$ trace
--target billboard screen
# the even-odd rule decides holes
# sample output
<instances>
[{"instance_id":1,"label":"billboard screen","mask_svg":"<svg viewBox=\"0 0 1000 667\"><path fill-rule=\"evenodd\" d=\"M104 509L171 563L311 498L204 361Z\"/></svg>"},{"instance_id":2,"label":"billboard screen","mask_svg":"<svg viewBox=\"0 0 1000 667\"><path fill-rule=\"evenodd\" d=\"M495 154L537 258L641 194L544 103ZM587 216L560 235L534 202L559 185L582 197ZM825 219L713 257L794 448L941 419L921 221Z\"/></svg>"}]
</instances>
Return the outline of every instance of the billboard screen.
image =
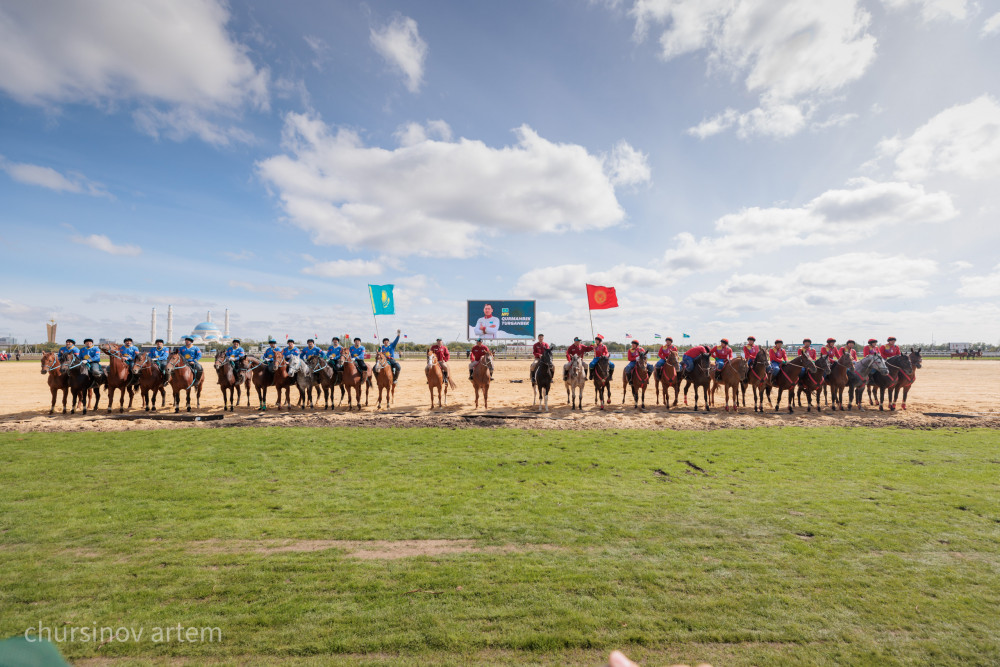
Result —
<instances>
[{"instance_id":1,"label":"billboard screen","mask_svg":"<svg viewBox=\"0 0 1000 667\"><path fill-rule=\"evenodd\" d=\"M467 300L467 317L468 337L471 341L481 336L484 340L522 339L530 340L535 337L535 301L515 301L499 300Z\"/></svg>"}]
</instances>

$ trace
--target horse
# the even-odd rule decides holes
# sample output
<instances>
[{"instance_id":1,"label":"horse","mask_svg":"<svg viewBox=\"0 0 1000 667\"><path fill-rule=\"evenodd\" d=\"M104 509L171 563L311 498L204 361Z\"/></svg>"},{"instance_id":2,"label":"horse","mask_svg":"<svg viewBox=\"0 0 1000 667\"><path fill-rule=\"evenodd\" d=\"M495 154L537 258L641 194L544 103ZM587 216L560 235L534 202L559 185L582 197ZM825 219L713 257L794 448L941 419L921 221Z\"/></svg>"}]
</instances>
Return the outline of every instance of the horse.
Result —
<instances>
[{"instance_id":1,"label":"horse","mask_svg":"<svg viewBox=\"0 0 1000 667\"><path fill-rule=\"evenodd\" d=\"M284 402L286 409L291 410L290 395L290 390L293 385L297 385L297 377L298 373L304 370L304 364L298 356L293 355L287 360L283 354L276 354L272 383L276 390L277 394L276 410L282 407L281 393L283 389L285 393L285 400Z\"/></svg>"},{"instance_id":2,"label":"horse","mask_svg":"<svg viewBox=\"0 0 1000 667\"><path fill-rule=\"evenodd\" d=\"M665 409L669 410L670 406L667 392L672 386L675 391L675 395L673 405L677 406L680 390L680 386L679 363L676 352L671 351L659 372L654 372L656 400L659 404L660 389L661 383L663 386L663 397Z\"/></svg>"},{"instance_id":3,"label":"horse","mask_svg":"<svg viewBox=\"0 0 1000 667\"><path fill-rule=\"evenodd\" d=\"M901 408L906 411L906 400L910 389L915 380L915 370L922 367L921 347L915 350L911 347L908 358L912 367L909 376L901 369L899 373L900 377L894 388L889 409L895 409L895 403L902 388L903 394Z\"/></svg>"},{"instance_id":4,"label":"horse","mask_svg":"<svg viewBox=\"0 0 1000 667\"><path fill-rule=\"evenodd\" d=\"M484 409L488 409L488 396L491 379L491 374L493 370L492 353L489 353L480 359L479 363L474 366L472 382L475 394L475 407L478 408L480 390L482 390Z\"/></svg>"},{"instance_id":5,"label":"horse","mask_svg":"<svg viewBox=\"0 0 1000 667\"><path fill-rule=\"evenodd\" d=\"M814 362L817 370L814 372L808 372L802 377L798 387L797 395L799 408L801 405L801 397L804 392L806 394L808 403L807 412L810 412L812 408L812 394L816 393L816 406L817 412L821 411L820 402L820 395L825 384L826 380L826 376L830 371L829 358L824 355Z\"/></svg>"},{"instance_id":6,"label":"horse","mask_svg":"<svg viewBox=\"0 0 1000 667\"><path fill-rule=\"evenodd\" d=\"M538 404L540 411L548 411L548 399L550 392L553 379L551 349L544 348L534 373L531 378L533 394L533 405Z\"/></svg>"},{"instance_id":7,"label":"horse","mask_svg":"<svg viewBox=\"0 0 1000 667\"><path fill-rule=\"evenodd\" d=\"M56 353L51 351L47 351L42 355L41 362L41 375L47 375L46 381L51 393L52 400L49 414L53 414L56 406L58 391L62 390L63 394L62 401L62 411L64 415L67 411L67 401L69 393L68 376L63 370Z\"/></svg>"},{"instance_id":8,"label":"horse","mask_svg":"<svg viewBox=\"0 0 1000 667\"><path fill-rule=\"evenodd\" d=\"M325 362L319 355L315 355L306 360L299 358L299 363L292 362L297 368L294 377L294 383L298 390L299 396L297 404L305 411L306 406L313 408L313 389L317 382L314 374L323 366L325 366Z\"/></svg>"},{"instance_id":9,"label":"horse","mask_svg":"<svg viewBox=\"0 0 1000 667\"><path fill-rule=\"evenodd\" d=\"M587 377L587 370L582 358L578 355L572 355L567 375L566 387L567 395L567 399L571 404L571 410L579 407L582 411L582 404L583 394Z\"/></svg>"},{"instance_id":10,"label":"horse","mask_svg":"<svg viewBox=\"0 0 1000 667\"><path fill-rule=\"evenodd\" d=\"M237 362L240 368L240 373L234 372L233 367L228 358L223 352L219 352L214 361L214 368L217 373L218 381L224 400L224 412L227 408L227 398L228 400L228 409L233 412L236 403L241 403L241 380L245 380L248 400L248 408L250 404L250 381L245 372L246 368L246 357L242 358ZM233 399L235 393L235 402Z\"/></svg>"},{"instance_id":11,"label":"horse","mask_svg":"<svg viewBox=\"0 0 1000 667\"><path fill-rule=\"evenodd\" d=\"M200 409L200 395L204 381L204 373L201 374L196 384L193 371L182 358L179 352L175 349L168 357L166 367L168 381L172 389L175 413L180 412L180 392L184 391L186 395L186 411L191 412L190 397L192 386L196 392L196 407Z\"/></svg>"},{"instance_id":12,"label":"horse","mask_svg":"<svg viewBox=\"0 0 1000 667\"><path fill-rule=\"evenodd\" d=\"M644 401L645 391L649 381L649 371L647 365L647 353L643 350L638 356L632 373L623 373L623 397L622 402L625 403L625 394L628 388L631 387L635 405L635 409L639 409L640 405L640 392L641 394L641 408L645 408Z\"/></svg>"},{"instance_id":13,"label":"horse","mask_svg":"<svg viewBox=\"0 0 1000 667\"><path fill-rule=\"evenodd\" d=\"M82 414L86 415L88 409L90 394L94 394L94 407L99 406L101 381L94 379L90 374L88 364L84 362L77 356L70 353L64 353L60 358L60 372L67 376L67 384L72 397L71 414L75 414L78 402L82 408Z\"/></svg>"},{"instance_id":14,"label":"horse","mask_svg":"<svg viewBox=\"0 0 1000 667\"><path fill-rule=\"evenodd\" d=\"M351 409L352 402L351 391L354 390L357 409L361 411L361 389L362 385L366 385L365 405L368 406L368 389L371 385L370 380L371 369L367 369L363 376L358 369L354 361L350 358L348 350L344 349L342 353L342 358L343 368L341 385L346 392L348 400L348 409Z\"/></svg>"},{"instance_id":15,"label":"horse","mask_svg":"<svg viewBox=\"0 0 1000 667\"><path fill-rule=\"evenodd\" d=\"M128 365L120 353L109 344L104 344L98 349L109 357L109 363L106 369L108 405L107 412L111 413L114 394L117 389L120 397L119 406L119 412L124 413L124 397L127 389L129 400L129 410L131 410L135 392L132 377Z\"/></svg>"},{"instance_id":16,"label":"horse","mask_svg":"<svg viewBox=\"0 0 1000 667\"><path fill-rule=\"evenodd\" d=\"M152 362L147 353L141 352L136 357L134 367L139 377L139 391L145 411L156 411L156 397L159 392L161 399L161 407L165 406L166 393L164 387L164 376L158 365ZM152 392L152 401L150 402L150 392Z\"/></svg>"},{"instance_id":17,"label":"horse","mask_svg":"<svg viewBox=\"0 0 1000 667\"><path fill-rule=\"evenodd\" d=\"M892 401L892 391L902 377L913 377L913 369L908 356L900 354L891 357L885 360L887 373L877 372L872 376L871 385L878 388L878 403L880 412L884 409L883 405L887 390L890 397L890 410L895 411L895 405Z\"/></svg>"},{"instance_id":18,"label":"horse","mask_svg":"<svg viewBox=\"0 0 1000 667\"><path fill-rule=\"evenodd\" d=\"M765 390L768 380L767 367L768 369L768 357L767 352L763 349L759 349L756 354L752 362L748 366L748 370L745 379L741 382L742 398L742 403L745 407L746 402L745 397L747 387L751 386L753 390L754 411L763 413L764 409ZM767 396L768 401L770 402L769 396Z\"/></svg>"},{"instance_id":19,"label":"horse","mask_svg":"<svg viewBox=\"0 0 1000 667\"><path fill-rule=\"evenodd\" d=\"M612 404L612 397L610 383L610 369L608 356L599 356L593 369L593 378L595 393L595 398L594 400L595 406L600 399L600 409L605 410L605 403Z\"/></svg>"},{"instance_id":20,"label":"horse","mask_svg":"<svg viewBox=\"0 0 1000 667\"><path fill-rule=\"evenodd\" d=\"M377 350L375 363L373 372L379 392L376 410L380 409L382 400L383 389L385 391L386 401L386 408L389 408L394 396L395 385L393 381L393 373L392 368L389 364L387 359L381 350Z\"/></svg>"},{"instance_id":21,"label":"horse","mask_svg":"<svg viewBox=\"0 0 1000 667\"><path fill-rule=\"evenodd\" d=\"M449 385L453 388L455 387L454 382L449 375L446 379L437 357L429 348L427 351L427 363L425 367L425 373L429 390L431 402L431 410L434 406L434 390L437 389L438 395L438 407L443 407L442 400L442 387L444 394L444 403L447 403L447 396Z\"/></svg>"},{"instance_id":22,"label":"horse","mask_svg":"<svg viewBox=\"0 0 1000 667\"><path fill-rule=\"evenodd\" d=\"M316 391L316 403L321 393L324 399L324 409L335 409L336 399L335 391L338 385L341 389L341 397L343 397L344 390L342 385L340 385L340 376L327 361L323 366L313 371L314 375L314 387Z\"/></svg>"},{"instance_id":23,"label":"horse","mask_svg":"<svg viewBox=\"0 0 1000 667\"><path fill-rule=\"evenodd\" d=\"M694 368L682 376L685 381L684 391L683 392L686 406L688 402L687 397L688 388L694 384L694 411L698 410L697 404L698 398L698 388L701 386L705 402L705 412L709 411L709 390L713 368L710 371L709 355L705 352L694 359Z\"/></svg>"},{"instance_id":24,"label":"horse","mask_svg":"<svg viewBox=\"0 0 1000 667\"><path fill-rule=\"evenodd\" d=\"M849 395L848 410L851 410L852 398L859 411L863 410L862 403L865 388L869 386L870 378L873 372L888 374L888 369L883 358L878 353L873 353L864 357L861 361L853 363L853 374L849 373Z\"/></svg>"},{"instance_id":25,"label":"horse","mask_svg":"<svg viewBox=\"0 0 1000 667\"><path fill-rule=\"evenodd\" d=\"M725 411L729 412L729 401L730 391L732 392L733 408L733 412L738 412L739 406L739 396L738 389L747 376L748 366L745 360L741 357L735 357L726 362L722 370L721 377L718 383L723 386L725 395Z\"/></svg>"},{"instance_id":26,"label":"horse","mask_svg":"<svg viewBox=\"0 0 1000 667\"><path fill-rule=\"evenodd\" d=\"M262 360L255 356L249 355L246 358L249 365L249 372L258 396L260 411L266 411L267 407L266 400L267 388L273 384L273 373Z\"/></svg>"},{"instance_id":27,"label":"horse","mask_svg":"<svg viewBox=\"0 0 1000 667\"><path fill-rule=\"evenodd\" d=\"M770 387L777 387L778 393L775 404L775 412L779 411L781 398L784 391L788 390L788 412L793 414L793 391L799 380L801 369L805 368L808 373L817 373L816 363L802 351L795 357L786 363L771 380L767 391L769 399ZM790 373L785 370L790 369Z\"/></svg>"},{"instance_id":28,"label":"horse","mask_svg":"<svg viewBox=\"0 0 1000 667\"><path fill-rule=\"evenodd\" d=\"M824 388L829 385L831 398L834 412L839 405L840 411L844 411L843 398L844 389L850 384L853 367L849 354L842 354L833 365ZM850 390L849 393L849 404L850 402Z\"/></svg>"}]
</instances>

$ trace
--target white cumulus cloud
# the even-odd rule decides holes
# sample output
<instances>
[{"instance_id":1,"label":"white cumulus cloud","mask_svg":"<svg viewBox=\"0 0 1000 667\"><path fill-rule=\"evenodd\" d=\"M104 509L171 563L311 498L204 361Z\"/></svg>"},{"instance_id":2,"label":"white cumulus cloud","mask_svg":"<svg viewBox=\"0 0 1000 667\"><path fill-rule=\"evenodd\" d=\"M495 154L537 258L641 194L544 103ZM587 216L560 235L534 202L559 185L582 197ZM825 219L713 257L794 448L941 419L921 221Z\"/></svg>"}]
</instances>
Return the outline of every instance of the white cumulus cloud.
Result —
<instances>
[{"instance_id":1,"label":"white cumulus cloud","mask_svg":"<svg viewBox=\"0 0 1000 667\"><path fill-rule=\"evenodd\" d=\"M961 286L958 290L958 294L965 297L978 298L1000 297L1000 264L998 264L991 273L985 275L975 276L966 276L961 278Z\"/></svg>"},{"instance_id":2,"label":"white cumulus cloud","mask_svg":"<svg viewBox=\"0 0 1000 667\"><path fill-rule=\"evenodd\" d=\"M926 22L945 19L954 20L960 20L965 19L968 13L968 0L881 0L888 9L899 10L911 7L919 7L922 19Z\"/></svg>"},{"instance_id":3,"label":"white cumulus cloud","mask_svg":"<svg viewBox=\"0 0 1000 667\"><path fill-rule=\"evenodd\" d=\"M585 264L567 264L534 269L521 275L512 291L518 296L541 299L561 299L584 298L586 293L586 283L604 285L626 290L631 287L649 289L668 286L676 281L671 274L662 270L646 267L621 264L602 271L590 271Z\"/></svg>"},{"instance_id":4,"label":"white cumulus cloud","mask_svg":"<svg viewBox=\"0 0 1000 667\"><path fill-rule=\"evenodd\" d=\"M552 143L526 125L516 129L516 144L494 148L479 141L462 138L453 141L428 138L451 136L441 125L424 129L424 138L408 130L400 147L393 149L366 146L358 134L345 128L333 129L317 118L293 113L286 116L282 154L258 162L258 175L276 192L290 221L310 234L316 244L373 249L383 254L468 257L487 249L490 237L505 232L553 233L607 228L622 222L625 216L603 158L578 145ZM633 159L626 158L617 179L630 183L642 178Z\"/></svg>"},{"instance_id":5,"label":"white cumulus cloud","mask_svg":"<svg viewBox=\"0 0 1000 667\"><path fill-rule=\"evenodd\" d=\"M396 16L387 24L379 28L372 28L370 36L371 44L390 66L400 72L404 77L408 90L414 93L418 92L423 80L425 62L428 50L427 44L419 35L417 22L411 18L403 16Z\"/></svg>"},{"instance_id":6,"label":"white cumulus cloud","mask_svg":"<svg viewBox=\"0 0 1000 667\"><path fill-rule=\"evenodd\" d=\"M115 245L107 235L92 234L87 236L76 235L70 238L75 243L81 244L106 253L114 255L127 256L135 256L141 254L141 247L131 244Z\"/></svg>"},{"instance_id":7,"label":"white cumulus cloud","mask_svg":"<svg viewBox=\"0 0 1000 667\"><path fill-rule=\"evenodd\" d=\"M6 171L11 178L20 183L42 187L59 192L67 192L97 196L110 196L108 192L98 183L91 181L78 172L71 172L64 174L50 167L25 163L16 163L8 162L0 155L0 169Z\"/></svg>"},{"instance_id":8,"label":"white cumulus cloud","mask_svg":"<svg viewBox=\"0 0 1000 667\"><path fill-rule=\"evenodd\" d=\"M1000 34L1000 12L997 12L985 21L982 28L981 35L984 37L997 34Z\"/></svg>"}]
</instances>

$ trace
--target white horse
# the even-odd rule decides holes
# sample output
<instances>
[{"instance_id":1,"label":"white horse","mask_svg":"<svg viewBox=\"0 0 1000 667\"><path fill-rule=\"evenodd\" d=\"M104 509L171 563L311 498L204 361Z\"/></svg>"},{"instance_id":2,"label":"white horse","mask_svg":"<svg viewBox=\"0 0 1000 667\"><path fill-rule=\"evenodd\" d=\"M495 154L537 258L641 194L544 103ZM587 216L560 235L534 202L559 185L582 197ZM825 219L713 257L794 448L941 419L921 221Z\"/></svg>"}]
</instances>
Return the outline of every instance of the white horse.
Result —
<instances>
[{"instance_id":1,"label":"white horse","mask_svg":"<svg viewBox=\"0 0 1000 667\"><path fill-rule=\"evenodd\" d=\"M579 355L572 355L568 370L566 383L567 399L571 404L571 409L582 408L582 401L583 393L587 378L587 372L586 367L582 359Z\"/></svg>"}]
</instances>

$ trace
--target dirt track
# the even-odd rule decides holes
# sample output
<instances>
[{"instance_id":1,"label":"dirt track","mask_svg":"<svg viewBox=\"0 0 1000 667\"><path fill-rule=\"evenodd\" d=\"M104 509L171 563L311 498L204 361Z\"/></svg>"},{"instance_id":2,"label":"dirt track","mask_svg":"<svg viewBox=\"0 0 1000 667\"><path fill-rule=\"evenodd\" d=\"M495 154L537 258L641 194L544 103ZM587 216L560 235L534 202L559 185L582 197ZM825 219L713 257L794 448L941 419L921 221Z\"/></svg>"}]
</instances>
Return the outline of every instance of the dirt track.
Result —
<instances>
[{"instance_id":1,"label":"dirt track","mask_svg":"<svg viewBox=\"0 0 1000 667\"><path fill-rule=\"evenodd\" d=\"M528 361L499 361L491 390L489 410L474 409L472 386L465 377L465 362L451 362L461 377L444 408L431 411L421 361L405 361L393 406L376 413L377 388L371 394L368 407L359 412L347 413L346 404L335 411L313 410L277 410L272 407L259 414L255 394L248 409L246 395L234 414L227 412L221 421L184 422L108 417L106 396L102 395L101 411L86 415L61 415L61 398L54 416L47 415L51 398L38 362L0 363L0 431L110 431L173 428L214 428L232 426L468 426L573 429L688 429L749 428L763 426L897 426L905 428L928 428L982 426L1000 429L1000 363L988 361L925 360L904 411L834 412L828 409L806 413L804 407L789 415L783 408L779 414L770 409L761 416L743 408L739 414L723 412L721 388L713 411L694 413L682 404L668 412L656 402L652 388L647 392L646 411L633 410L630 393L623 408L620 369L615 376L614 404L602 413L593 406L593 387L588 383L583 411L570 411L564 386L558 379L550 399L551 413L540 414L531 404L531 385L526 381ZM222 397L209 361L200 409L191 414L221 415ZM970 418L928 416L924 413L957 413L974 416ZM137 395L130 416L144 415ZM167 407L156 414L172 414L170 394ZM274 404L274 390L269 391L269 404Z\"/></svg>"}]
</instances>

